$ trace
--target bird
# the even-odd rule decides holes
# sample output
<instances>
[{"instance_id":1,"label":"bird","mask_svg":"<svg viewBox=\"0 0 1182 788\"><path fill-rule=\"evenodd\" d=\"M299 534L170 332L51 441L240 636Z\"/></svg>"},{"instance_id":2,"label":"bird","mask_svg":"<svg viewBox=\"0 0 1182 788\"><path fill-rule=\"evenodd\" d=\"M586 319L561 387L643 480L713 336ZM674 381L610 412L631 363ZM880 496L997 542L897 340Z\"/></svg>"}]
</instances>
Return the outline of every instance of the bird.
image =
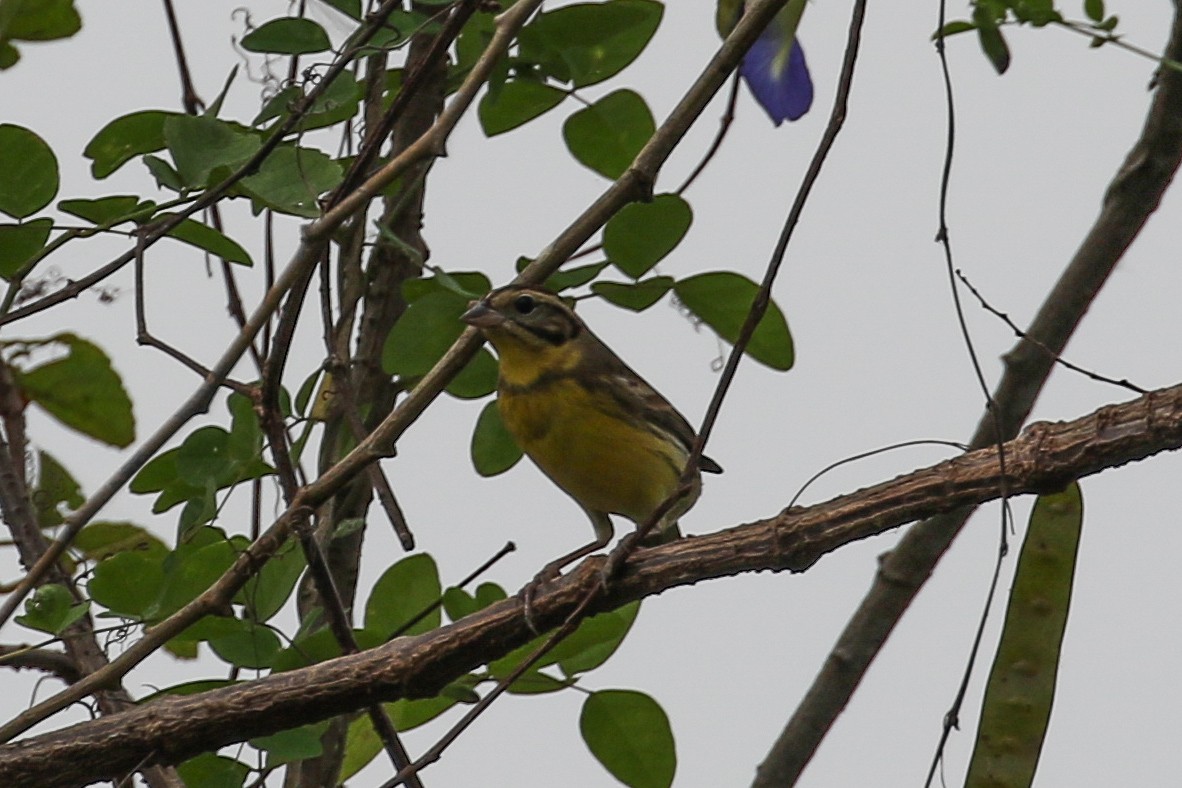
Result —
<instances>
[{"instance_id":1,"label":"bird","mask_svg":"<svg viewBox=\"0 0 1182 788\"><path fill-rule=\"evenodd\" d=\"M511 285L496 289L472 304L460 319L479 330L495 349L499 359L497 406L508 433L535 465L586 512L594 529L594 540L547 564L530 586L558 576L565 566L608 545L615 533L609 515L621 515L642 527L678 488L697 436L683 415L599 339L558 294L540 287ZM663 543L680 537L676 521L696 502L701 490L701 472L722 473L716 461L701 455L689 477L689 490L660 517L644 544Z\"/></svg>"}]
</instances>

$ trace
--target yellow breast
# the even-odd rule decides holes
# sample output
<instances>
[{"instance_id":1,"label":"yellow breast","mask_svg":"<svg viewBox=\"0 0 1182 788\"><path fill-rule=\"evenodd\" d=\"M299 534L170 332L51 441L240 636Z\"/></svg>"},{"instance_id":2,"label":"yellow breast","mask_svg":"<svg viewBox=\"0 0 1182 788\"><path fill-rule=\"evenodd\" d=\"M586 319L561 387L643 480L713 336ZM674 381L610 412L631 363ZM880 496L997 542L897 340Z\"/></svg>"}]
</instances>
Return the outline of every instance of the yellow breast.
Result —
<instances>
[{"instance_id":1,"label":"yellow breast","mask_svg":"<svg viewBox=\"0 0 1182 788\"><path fill-rule=\"evenodd\" d=\"M553 481L588 510L624 515L635 522L643 522L677 486L677 480L686 458L683 450L653 433L633 425L610 398L587 390L570 377L561 377L516 391L511 387L502 387L498 402L503 421L523 450Z\"/></svg>"}]
</instances>

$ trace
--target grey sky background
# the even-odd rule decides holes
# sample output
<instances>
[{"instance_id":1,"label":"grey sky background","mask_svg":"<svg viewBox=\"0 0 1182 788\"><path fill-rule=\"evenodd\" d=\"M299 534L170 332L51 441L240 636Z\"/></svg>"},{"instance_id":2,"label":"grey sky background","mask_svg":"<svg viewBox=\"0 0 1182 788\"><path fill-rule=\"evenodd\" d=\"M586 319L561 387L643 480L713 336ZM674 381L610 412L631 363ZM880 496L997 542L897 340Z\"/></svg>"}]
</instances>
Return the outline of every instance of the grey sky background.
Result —
<instances>
[{"instance_id":1,"label":"grey sky background","mask_svg":"<svg viewBox=\"0 0 1182 788\"><path fill-rule=\"evenodd\" d=\"M941 251L934 242L945 103L934 49L935 3L871 4L847 125L805 212L775 293L797 341L797 367L784 375L745 361L707 451L725 467L681 524L687 533L707 532L778 512L817 469L844 457L905 439L967 439L984 405L955 323ZM1114 48L1089 50L1083 37L1051 28L1008 31L1014 65L997 78L969 35L948 42L957 96L957 146L949 217L956 262L997 308L1026 324L1097 213L1102 193L1142 125L1154 63ZM1039 786L1170 785L1182 726L1182 634L1179 629L1177 488L1182 458L1165 456L1083 481L1085 527L1052 724L1039 769ZM848 546L799 576L762 574L716 581L649 600L620 652L585 681L588 689L639 688L653 695L669 714L678 745L678 787L746 785L867 588L879 555L897 542L896 533ZM977 514L906 617L808 770L803 786L920 786L968 652L995 556L1000 512L989 506ZM548 561L591 535L582 512L526 462L501 477L481 480L470 468L467 442L481 404L443 398L409 431L386 468L422 549L435 555L445 582L457 580L511 539L520 549L486 577L514 592ZM91 182L80 149L107 120L137 109L179 107L179 91L160 4L146 0L81 1L84 31L67 43L22 47L22 64L0 75L3 121L32 127L55 148L64 171L61 198L156 192L142 165L132 163L103 183ZM560 123L580 105L570 101L541 120L489 141L472 116L463 122L431 175L425 230L434 263L448 270L484 269L497 284L511 278L516 257L536 254L607 185L564 152ZM730 267L758 279L830 109L848 20L848 3L818 2L809 6L800 31L818 94L811 114L775 129L744 91L727 145L687 196L696 211L689 237L660 267L675 277ZM1182 272L1178 264L1179 198L1171 194L1108 284L1067 353L1072 362L1150 388L1176 383L1182 357ZM423 777L429 786L613 785L578 737L579 692L501 700ZM718 378L711 365L726 349L665 303L638 316L588 301L579 310L594 330L697 424ZM140 438L150 433L197 384L195 377L156 352L135 346L130 269L111 281L121 291L112 305L90 295L5 331L6 336L43 336L69 327L111 353L134 398ZM208 362L232 335L220 283L188 247L159 245L149 256L152 331ZM625 84L639 90L661 120L718 45L710 3L671 3L650 50L620 78L585 91L589 100ZM198 90L210 101L240 58L230 43L242 30L232 1L178 4ZM808 489L802 502L816 502L936 461L947 454L935 447L902 450L842 468ZM121 455L62 431L34 412L29 433L94 491ZM1035 419L1070 419L1129 394L1060 369L1037 406ZM961 782L1004 601L993 612L985 651L948 754L948 784ZM1129 41L1155 52L1165 43L1169 4L1109 3ZM967 299L968 322L991 386L1013 335ZM666 168L657 189L675 189L710 142L724 101L719 98ZM127 682L136 696L217 669L156 658ZM230 93L223 116L249 122L258 108L260 63L252 57ZM55 258L63 276L77 276L123 250L127 244L100 238ZM366 584L401 553L376 512L367 539ZM176 512L151 521L149 499L124 495L102 517L150 523L171 541ZM323 353L316 319L300 335L287 386L293 391ZM26 677L0 673L9 717L29 701ZM260 259L260 235L240 205L230 231ZM406 735L412 753L431 745L455 714ZM286 12L284 2L253 2L255 24ZM376 785L386 777L384 761L350 785ZM1020 541L1031 501L1014 502ZM0 641L27 641L31 635L10 624ZM294 247L295 223L279 231L283 251ZM220 400L205 423L228 422ZM967 6L951 3L950 18L964 17Z\"/></svg>"}]
</instances>

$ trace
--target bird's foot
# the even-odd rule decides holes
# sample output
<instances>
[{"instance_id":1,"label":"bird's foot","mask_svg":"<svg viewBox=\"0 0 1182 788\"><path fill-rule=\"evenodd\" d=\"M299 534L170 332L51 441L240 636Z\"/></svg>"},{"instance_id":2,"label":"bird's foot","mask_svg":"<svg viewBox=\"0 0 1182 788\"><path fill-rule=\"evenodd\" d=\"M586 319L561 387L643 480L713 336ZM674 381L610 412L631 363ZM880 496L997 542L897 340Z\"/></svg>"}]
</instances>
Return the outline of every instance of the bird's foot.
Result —
<instances>
[{"instance_id":1,"label":"bird's foot","mask_svg":"<svg viewBox=\"0 0 1182 788\"><path fill-rule=\"evenodd\" d=\"M540 587L560 576L561 572L561 566L555 563L546 565L520 592L522 600L523 614L526 624L534 635L542 635L534 615L534 600Z\"/></svg>"}]
</instances>

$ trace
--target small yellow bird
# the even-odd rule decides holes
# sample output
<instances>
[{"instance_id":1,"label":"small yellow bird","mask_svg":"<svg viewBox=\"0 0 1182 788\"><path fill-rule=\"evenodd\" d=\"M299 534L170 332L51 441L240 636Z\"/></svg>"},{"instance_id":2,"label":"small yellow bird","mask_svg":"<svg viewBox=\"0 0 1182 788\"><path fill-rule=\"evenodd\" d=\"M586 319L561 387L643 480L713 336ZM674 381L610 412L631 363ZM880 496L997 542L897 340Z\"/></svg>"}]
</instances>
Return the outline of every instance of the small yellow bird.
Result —
<instances>
[{"instance_id":1,"label":"small yellow bird","mask_svg":"<svg viewBox=\"0 0 1182 788\"><path fill-rule=\"evenodd\" d=\"M494 290L471 306L461 319L480 330L499 354L498 406L504 424L519 446L553 482L570 495L588 513L595 531L594 541L548 564L537 580L553 578L568 564L607 545L614 533L609 514L620 514L640 526L675 491L689 457L696 434L684 417L600 340L559 296L539 287L509 286ZM700 473L695 473L691 490L658 522L651 533L660 543L678 537L677 518L691 507L701 492ZM701 457L697 470L721 474L722 469L712 459Z\"/></svg>"}]
</instances>

